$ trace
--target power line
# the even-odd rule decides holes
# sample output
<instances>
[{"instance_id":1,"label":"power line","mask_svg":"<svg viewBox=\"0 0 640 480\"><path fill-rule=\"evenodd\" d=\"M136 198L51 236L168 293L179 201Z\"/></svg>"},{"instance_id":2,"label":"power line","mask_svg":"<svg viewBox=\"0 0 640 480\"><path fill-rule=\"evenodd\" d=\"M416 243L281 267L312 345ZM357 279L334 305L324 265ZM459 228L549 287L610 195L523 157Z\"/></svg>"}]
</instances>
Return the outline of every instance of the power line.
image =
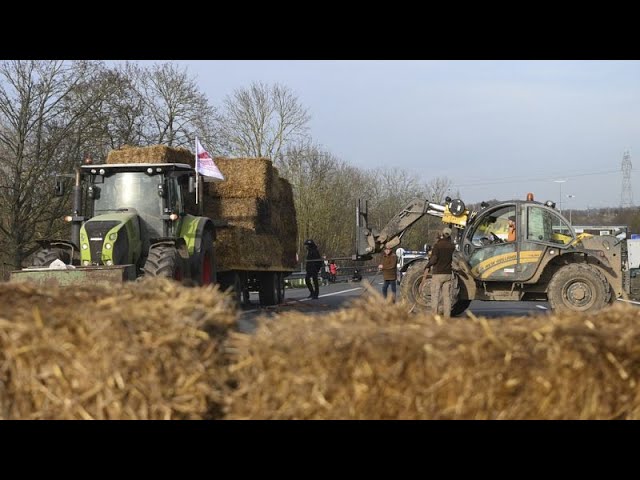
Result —
<instances>
[{"instance_id":1,"label":"power line","mask_svg":"<svg viewBox=\"0 0 640 480\"><path fill-rule=\"evenodd\" d=\"M466 187L481 186L501 184L517 182L525 182L529 183L534 182L549 182L553 180L553 178L548 176L536 178L521 176L515 176L511 177L503 177L503 178L485 182L482 181L478 182L463 184L454 184L453 187ZM594 172L578 174L562 175L565 178L574 178L587 176L611 174L620 172L618 170L607 170L609 171Z\"/></svg>"}]
</instances>

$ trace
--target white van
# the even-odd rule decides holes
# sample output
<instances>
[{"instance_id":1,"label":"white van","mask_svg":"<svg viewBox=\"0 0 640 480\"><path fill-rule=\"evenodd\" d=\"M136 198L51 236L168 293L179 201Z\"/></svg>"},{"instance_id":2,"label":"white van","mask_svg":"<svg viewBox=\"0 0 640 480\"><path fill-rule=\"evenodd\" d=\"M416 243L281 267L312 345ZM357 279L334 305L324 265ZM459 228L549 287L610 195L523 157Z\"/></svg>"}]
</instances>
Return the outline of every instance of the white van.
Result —
<instances>
[{"instance_id":1,"label":"white van","mask_svg":"<svg viewBox=\"0 0 640 480\"><path fill-rule=\"evenodd\" d=\"M400 284L403 277L409 265L414 261L418 259L428 258L428 251L422 251L406 250L401 247L395 251L398 260L397 267L397 283Z\"/></svg>"}]
</instances>

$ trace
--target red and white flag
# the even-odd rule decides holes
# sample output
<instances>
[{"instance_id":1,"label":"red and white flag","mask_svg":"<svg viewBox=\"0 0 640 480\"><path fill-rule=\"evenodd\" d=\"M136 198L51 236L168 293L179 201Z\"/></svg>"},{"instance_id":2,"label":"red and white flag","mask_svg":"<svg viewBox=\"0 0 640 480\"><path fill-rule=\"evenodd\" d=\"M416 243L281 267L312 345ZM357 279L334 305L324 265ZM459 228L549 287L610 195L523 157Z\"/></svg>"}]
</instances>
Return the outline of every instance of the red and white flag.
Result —
<instances>
[{"instance_id":1,"label":"red and white flag","mask_svg":"<svg viewBox=\"0 0 640 480\"><path fill-rule=\"evenodd\" d=\"M196 138L196 171L204 177L205 182L221 181L225 180L224 176L214 162L212 158L206 150L201 145L197 137Z\"/></svg>"}]
</instances>

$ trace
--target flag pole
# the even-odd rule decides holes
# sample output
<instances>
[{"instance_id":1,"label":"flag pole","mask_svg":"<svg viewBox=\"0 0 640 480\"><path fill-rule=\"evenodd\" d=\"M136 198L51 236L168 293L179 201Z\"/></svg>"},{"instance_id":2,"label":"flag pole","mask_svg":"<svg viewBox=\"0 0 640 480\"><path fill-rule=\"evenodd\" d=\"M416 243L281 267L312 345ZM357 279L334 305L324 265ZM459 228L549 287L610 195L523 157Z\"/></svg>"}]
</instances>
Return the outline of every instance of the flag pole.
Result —
<instances>
[{"instance_id":1,"label":"flag pole","mask_svg":"<svg viewBox=\"0 0 640 480\"><path fill-rule=\"evenodd\" d=\"M198 162L198 147L197 149L198 142L197 135L195 138L195 159L196 181L196 187L195 191L196 195L196 205L198 205L199 197L199 183Z\"/></svg>"}]
</instances>

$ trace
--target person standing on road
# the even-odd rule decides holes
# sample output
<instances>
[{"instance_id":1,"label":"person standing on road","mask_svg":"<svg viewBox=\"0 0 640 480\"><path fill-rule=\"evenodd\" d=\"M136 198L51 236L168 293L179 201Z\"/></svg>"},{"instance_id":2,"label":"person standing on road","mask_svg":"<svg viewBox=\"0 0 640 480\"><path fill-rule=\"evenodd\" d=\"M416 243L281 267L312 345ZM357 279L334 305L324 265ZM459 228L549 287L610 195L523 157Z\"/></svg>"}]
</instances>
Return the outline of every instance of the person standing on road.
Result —
<instances>
[{"instance_id":1,"label":"person standing on road","mask_svg":"<svg viewBox=\"0 0 640 480\"><path fill-rule=\"evenodd\" d=\"M337 269L338 271L337 265L336 265L334 260L331 260L330 265L329 263L330 275L330 281L333 283L337 282L336 281L337 275Z\"/></svg>"},{"instance_id":2,"label":"person standing on road","mask_svg":"<svg viewBox=\"0 0 640 480\"><path fill-rule=\"evenodd\" d=\"M311 294L306 298L318 299L319 295L319 291L318 274L323 264L322 258L320 254L317 246L313 240L309 239L304 242L304 244L307 248L305 283Z\"/></svg>"},{"instance_id":3,"label":"person standing on road","mask_svg":"<svg viewBox=\"0 0 640 480\"><path fill-rule=\"evenodd\" d=\"M439 306L442 305L443 313L444 318L449 318L451 311L452 258L455 247L451 241L451 236L452 230L448 227L443 229L441 238L437 241L433 247L423 275L422 283L420 288L421 293L426 283L428 273L430 266L432 271L431 282L431 303L432 311L436 316L439 312Z\"/></svg>"},{"instance_id":4,"label":"person standing on road","mask_svg":"<svg viewBox=\"0 0 640 480\"><path fill-rule=\"evenodd\" d=\"M391 290L393 295L392 299L395 304L396 297L397 265L397 257L395 253L393 253L391 247L385 245L382 261L377 268L382 271L384 284L382 290L383 297L386 298L389 286L391 286Z\"/></svg>"}]
</instances>

